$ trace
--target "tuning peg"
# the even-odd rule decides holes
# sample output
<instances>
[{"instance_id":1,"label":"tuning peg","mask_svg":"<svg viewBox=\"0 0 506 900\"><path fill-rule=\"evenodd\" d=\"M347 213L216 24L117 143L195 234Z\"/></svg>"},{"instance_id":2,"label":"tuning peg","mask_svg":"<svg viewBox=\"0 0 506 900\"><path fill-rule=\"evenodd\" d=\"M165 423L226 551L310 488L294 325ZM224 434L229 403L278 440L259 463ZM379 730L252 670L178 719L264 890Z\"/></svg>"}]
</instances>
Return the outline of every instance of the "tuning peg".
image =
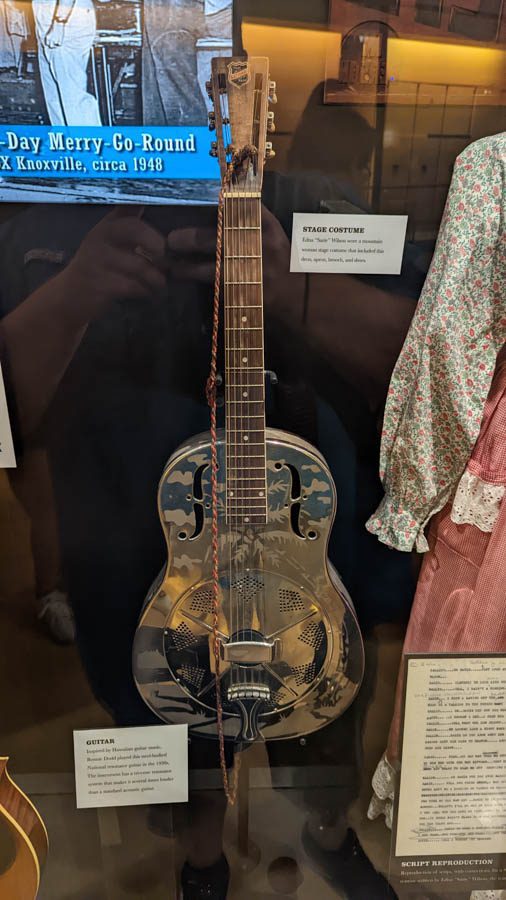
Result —
<instances>
[{"instance_id":1,"label":"tuning peg","mask_svg":"<svg viewBox=\"0 0 506 900\"><path fill-rule=\"evenodd\" d=\"M213 90L212 81L210 80L206 81L205 85L208 96L211 99L213 99Z\"/></svg>"},{"instance_id":2,"label":"tuning peg","mask_svg":"<svg viewBox=\"0 0 506 900\"><path fill-rule=\"evenodd\" d=\"M277 103L276 88L276 82L272 81L269 81L268 93L270 102L274 104Z\"/></svg>"},{"instance_id":3,"label":"tuning peg","mask_svg":"<svg viewBox=\"0 0 506 900\"><path fill-rule=\"evenodd\" d=\"M271 133L275 132L274 112L273 111L269 111L267 115L267 132Z\"/></svg>"},{"instance_id":4,"label":"tuning peg","mask_svg":"<svg viewBox=\"0 0 506 900\"><path fill-rule=\"evenodd\" d=\"M216 128L216 115L214 111L210 111L208 114L208 118L209 130L213 132Z\"/></svg>"},{"instance_id":5,"label":"tuning peg","mask_svg":"<svg viewBox=\"0 0 506 900\"><path fill-rule=\"evenodd\" d=\"M274 150L271 142L266 142L265 147L265 158L268 159L274 158L276 154Z\"/></svg>"},{"instance_id":6,"label":"tuning peg","mask_svg":"<svg viewBox=\"0 0 506 900\"><path fill-rule=\"evenodd\" d=\"M218 157L218 144L215 140L211 143L210 156L216 158Z\"/></svg>"}]
</instances>

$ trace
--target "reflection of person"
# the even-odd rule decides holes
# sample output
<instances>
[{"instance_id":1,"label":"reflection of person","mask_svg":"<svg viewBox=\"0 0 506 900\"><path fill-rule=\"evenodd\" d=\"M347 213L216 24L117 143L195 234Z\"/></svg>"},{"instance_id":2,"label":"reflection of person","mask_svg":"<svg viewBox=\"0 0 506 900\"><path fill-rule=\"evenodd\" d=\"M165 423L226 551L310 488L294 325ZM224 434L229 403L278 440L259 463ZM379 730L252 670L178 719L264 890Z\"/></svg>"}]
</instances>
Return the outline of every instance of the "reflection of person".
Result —
<instances>
[{"instance_id":1,"label":"reflection of person","mask_svg":"<svg viewBox=\"0 0 506 900\"><path fill-rule=\"evenodd\" d=\"M205 85L209 77L211 58L225 53L230 54L232 45L232 0L144 0L143 75L143 120L146 125L166 125L205 124L208 100Z\"/></svg>"},{"instance_id":2,"label":"reflection of person","mask_svg":"<svg viewBox=\"0 0 506 900\"><path fill-rule=\"evenodd\" d=\"M131 646L145 589L164 561L165 548L156 510L156 486L165 461L177 444L209 426L203 394L209 356L210 296L216 235L213 227L172 231L167 242L162 235L172 226L171 210L149 210L159 229L125 209L101 219L96 207L80 209L78 214L40 207L13 221L4 231L0 252L4 313L17 306L3 321L0 331L6 350L4 370L17 404L18 431L28 436L41 426L53 471L65 573L75 615L79 650L95 694L121 725L157 723L140 699L131 676ZM266 178L264 200L275 215L264 214L264 292L267 327L266 363L279 377L268 422L299 433L318 445L329 461L340 499L330 553L354 599L362 628L397 617L410 601L409 560L381 546L362 526L382 493L377 474L375 429L391 371L412 315L416 290L406 297L402 277L392 292L388 280L355 279L345 275L290 275L288 236L293 211L318 212L320 202L340 198L359 204L351 188L350 162L357 158L354 144L348 141L348 162L340 155L340 181L331 172L302 172L300 157L293 162L297 175ZM347 831L347 807L356 794L358 777L356 751L360 699L338 722L307 738L304 747L295 742L273 742L268 749L272 764L342 767L342 783L303 792L311 814L304 844L333 885L348 895L375 900L393 897L385 883L364 857L354 835ZM208 791L203 803L191 792L183 899L223 900L227 895L228 867L222 855L223 795ZM190 764L198 768L217 765L216 745L191 741ZM21 274L11 261L28 259ZM344 121L338 141L348 139ZM305 136L298 132L295 143L299 149ZM363 143L372 144L365 128Z\"/></svg>"},{"instance_id":3,"label":"reflection of person","mask_svg":"<svg viewBox=\"0 0 506 900\"><path fill-rule=\"evenodd\" d=\"M93 0L32 0L38 46L38 57L40 74L49 120L52 125L73 125L92 126L101 124L98 100L87 90L88 66L96 32L96 17Z\"/></svg>"},{"instance_id":4,"label":"reflection of person","mask_svg":"<svg viewBox=\"0 0 506 900\"><path fill-rule=\"evenodd\" d=\"M75 616L80 653L95 694L122 726L156 722L138 695L131 674L131 647L143 594L166 554L156 509L156 485L168 454L190 435L206 429L209 418L202 391L208 366L210 311L208 286L213 277L214 228L171 231L168 260L162 232L124 209L102 218L96 207L81 209L78 214L40 207L12 222L4 232L1 250L2 291L12 305L16 290L27 299L4 318L0 333L8 355L3 360L7 381L16 397L18 428L27 437L37 429L51 460L66 576ZM332 555L347 582L378 598L380 581L396 598L407 593L405 579L391 562L399 558L366 534L357 560L357 534L377 497L369 497L367 509L358 509L349 482L357 470L351 442L339 421L336 404L368 419L366 403L378 409L414 305L407 299L343 276L315 276L310 292L310 315L296 334L306 352L298 352L290 330L302 314L305 276L289 274L289 242L276 217L264 212L264 278L268 336L279 335L267 350L267 365L276 371L283 389L271 422L309 434L315 427L319 446L328 457L341 497ZM182 875L184 900L206 897L222 900L227 895L228 867L222 855L223 795L208 791L203 800L191 792L189 811L191 827L186 843L187 861ZM347 716L318 734L308 736L304 747L292 741L268 748L278 764L342 765L347 774L346 802L356 793L355 715L353 706ZM318 832L323 803L332 816L325 859L341 866L339 880L357 878L368 900L391 897L383 879L367 864L334 808L342 801L343 787L319 792L313 832ZM310 357L323 358L334 378L328 379L327 403L310 369L301 373L300 365ZM190 746L191 765L198 768L217 765L216 745L196 741ZM304 393L302 406L289 386L295 370L315 390L315 417ZM287 208L304 207L322 192L313 179L311 198L289 199L290 180L277 185ZM171 221L169 210L153 211L165 232ZM17 258L27 260L21 272L10 261ZM27 250L48 247L36 260ZM268 202L276 209L275 184ZM369 585L364 587L364 569L368 569Z\"/></svg>"},{"instance_id":5,"label":"reflection of person","mask_svg":"<svg viewBox=\"0 0 506 900\"><path fill-rule=\"evenodd\" d=\"M23 39L27 37L27 27L25 15L21 5L13 2L13 0L1 0L0 5L0 69L17 68L20 62L21 50Z\"/></svg>"},{"instance_id":6,"label":"reflection of person","mask_svg":"<svg viewBox=\"0 0 506 900\"><path fill-rule=\"evenodd\" d=\"M359 112L350 105L337 106L323 103L325 85L322 81L313 89L296 127L288 153L287 164L290 171L320 172L342 180L353 187L354 191L364 194L369 186L370 176L370 165L375 142L375 135L373 129ZM314 141L308 141L308 135L314 135Z\"/></svg>"},{"instance_id":7,"label":"reflection of person","mask_svg":"<svg viewBox=\"0 0 506 900\"><path fill-rule=\"evenodd\" d=\"M48 634L55 642L62 644L72 643L76 637L72 611L63 581L57 517L55 509L51 476L47 458L43 448L35 446L30 449L26 448L21 466L8 472L9 481L15 495L28 517L30 526L30 542L35 581L36 605L37 618Z\"/></svg>"}]
</instances>

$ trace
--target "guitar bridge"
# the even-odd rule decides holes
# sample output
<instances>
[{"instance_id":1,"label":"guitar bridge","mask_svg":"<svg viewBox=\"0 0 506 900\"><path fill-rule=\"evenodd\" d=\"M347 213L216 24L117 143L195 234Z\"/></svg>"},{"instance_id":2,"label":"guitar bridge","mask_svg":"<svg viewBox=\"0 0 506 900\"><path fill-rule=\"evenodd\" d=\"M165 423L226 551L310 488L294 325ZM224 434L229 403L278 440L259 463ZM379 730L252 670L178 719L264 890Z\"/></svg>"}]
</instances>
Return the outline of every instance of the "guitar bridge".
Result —
<instances>
[{"instance_id":1,"label":"guitar bridge","mask_svg":"<svg viewBox=\"0 0 506 900\"><path fill-rule=\"evenodd\" d=\"M227 693L228 701L234 701L246 699L249 700L260 700L269 701L271 698L271 694L270 689L267 685L255 683L244 683L231 685Z\"/></svg>"}]
</instances>

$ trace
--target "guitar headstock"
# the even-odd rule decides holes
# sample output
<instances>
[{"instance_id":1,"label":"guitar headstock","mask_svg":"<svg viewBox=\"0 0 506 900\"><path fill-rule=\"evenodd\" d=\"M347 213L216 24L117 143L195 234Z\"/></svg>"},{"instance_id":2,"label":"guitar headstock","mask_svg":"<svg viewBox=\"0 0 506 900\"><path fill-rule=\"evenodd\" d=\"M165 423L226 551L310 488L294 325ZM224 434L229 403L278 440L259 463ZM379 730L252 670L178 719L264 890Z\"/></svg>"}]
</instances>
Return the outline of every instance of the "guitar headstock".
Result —
<instances>
[{"instance_id":1,"label":"guitar headstock","mask_svg":"<svg viewBox=\"0 0 506 900\"><path fill-rule=\"evenodd\" d=\"M274 113L269 110L269 103L276 103L275 84L269 80L269 60L265 57L219 57L212 60L211 80L207 84L209 96L213 102L214 110L209 113L209 123L211 130L216 129L216 141L212 143L211 155L219 159L222 181L226 176L229 164L232 160L234 153L245 147L253 147L257 151L253 158L249 156L234 174L230 188L251 191L260 191L262 186L264 161L275 155L271 143L267 141L267 134L274 131Z\"/></svg>"}]
</instances>

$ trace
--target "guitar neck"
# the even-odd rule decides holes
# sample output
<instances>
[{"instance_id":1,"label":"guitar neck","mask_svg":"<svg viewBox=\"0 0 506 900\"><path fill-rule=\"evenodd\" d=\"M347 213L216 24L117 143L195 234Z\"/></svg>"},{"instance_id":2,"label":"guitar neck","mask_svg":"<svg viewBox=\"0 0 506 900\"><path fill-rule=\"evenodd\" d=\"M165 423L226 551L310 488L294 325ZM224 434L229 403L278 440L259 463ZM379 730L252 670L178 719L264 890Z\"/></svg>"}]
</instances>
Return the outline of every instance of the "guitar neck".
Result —
<instances>
[{"instance_id":1,"label":"guitar neck","mask_svg":"<svg viewBox=\"0 0 506 900\"><path fill-rule=\"evenodd\" d=\"M224 204L224 231L223 235L224 277L226 407L227 491L227 522L232 525L264 524L267 520L265 424L264 347L263 313L261 205L260 193L234 190L225 193Z\"/></svg>"}]
</instances>

